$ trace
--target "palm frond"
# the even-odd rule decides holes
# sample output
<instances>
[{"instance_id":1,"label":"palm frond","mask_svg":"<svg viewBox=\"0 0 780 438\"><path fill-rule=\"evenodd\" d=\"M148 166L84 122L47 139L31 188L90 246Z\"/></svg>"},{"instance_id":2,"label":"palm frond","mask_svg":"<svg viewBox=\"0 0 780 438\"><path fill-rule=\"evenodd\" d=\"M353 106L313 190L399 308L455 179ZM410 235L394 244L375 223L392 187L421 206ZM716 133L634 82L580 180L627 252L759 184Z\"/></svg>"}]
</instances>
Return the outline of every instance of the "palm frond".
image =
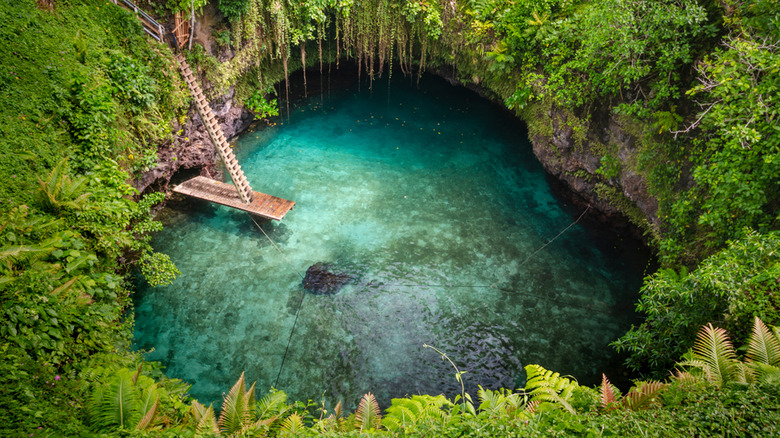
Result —
<instances>
[{"instance_id":1,"label":"palm frond","mask_svg":"<svg viewBox=\"0 0 780 438\"><path fill-rule=\"evenodd\" d=\"M326 420L334 427L336 431L346 432L346 427L349 423L343 418L341 418L343 414L343 409L341 401L339 401L334 408L334 412L330 414Z\"/></svg>"},{"instance_id":2,"label":"palm frond","mask_svg":"<svg viewBox=\"0 0 780 438\"><path fill-rule=\"evenodd\" d=\"M84 177L79 177L72 179L67 175L66 166L67 159L63 159L54 167L45 180L38 178L40 187L38 193L38 201L44 208L56 213L65 208L70 209L81 209L85 206L87 201L91 194L85 191L88 179Z\"/></svg>"},{"instance_id":3,"label":"palm frond","mask_svg":"<svg viewBox=\"0 0 780 438\"><path fill-rule=\"evenodd\" d=\"M218 437L220 433L215 413L213 408L210 404L209 407L206 409L197 425L196 430L197 434L212 434Z\"/></svg>"},{"instance_id":4,"label":"palm frond","mask_svg":"<svg viewBox=\"0 0 780 438\"><path fill-rule=\"evenodd\" d=\"M30 263L43 257L44 256L49 254L57 248L52 247L44 247L33 245L17 245L13 246L7 246L0 249L0 263L10 263L15 264Z\"/></svg>"},{"instance_id":5,"label":"palm frond","mask_svg":"<svg viewBox=\"0 0 780 438\"><path fill-rule=\"evenodd\" d=\"M747 354L748 361L752 363L759 363L774 366L780 366L780 342L775 334L771 332L763 322L756 316L754 319L754 325L753 330L749 339Z\"/></svg>"},{"instance_id":6,"label":"palm frond","mask_svg":"<svg viewBox=\"0 0 780 438\"><path fill-rule=\"evenodd\" d=\"M363 396L358 406L356 413L355 426L359 428L361 432L373 429L377 429L381 423L380 408L374 396L369 392Z\"/></svg>"},{"instance_id":7,"label":"palm frond","mask_svg":"<svg viewBox=\"0 0 780 438\"><path fill-rule=\"evenodd\" d=\"M683 384L690 385L695 384L697 380L696 376L687 371L684 371L679 369L675 369L675 371L671 374L671 378Z\"/></svg>"},{"instance_id":8,"label":"palm frond","mask_svg":"<svg viewBox=\"0 0 780 438\"><path fill-rule=\"evenodd\" d=\"M752 367L755 373L755 380L760 383L772 385L776 385L780 384L780 367L759 363L755 363Z\"/></svg>"}]
</instances>

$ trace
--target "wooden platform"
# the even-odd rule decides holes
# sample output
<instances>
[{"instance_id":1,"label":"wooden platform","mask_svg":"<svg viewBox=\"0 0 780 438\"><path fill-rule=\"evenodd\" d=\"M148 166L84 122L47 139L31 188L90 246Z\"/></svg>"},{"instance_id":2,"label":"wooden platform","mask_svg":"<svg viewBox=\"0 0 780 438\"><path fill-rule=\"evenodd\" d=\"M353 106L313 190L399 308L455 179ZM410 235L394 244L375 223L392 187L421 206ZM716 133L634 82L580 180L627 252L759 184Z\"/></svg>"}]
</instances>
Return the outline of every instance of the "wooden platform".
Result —
<instances>
[{"instance_id":1,"label":"wooden platform","mask_svg":"<svg viewBox=\"0 0 780 438\"><path fill-rule=\"evenodd\" d=\"M253 191L253 200L248 205L242 202L235 186L201 176L198 176L182 183L174 188L174 192L234 208L269 219L282 220L286 213L293 208L295 202L258 192Z\"/></svg>"}]
</instances>

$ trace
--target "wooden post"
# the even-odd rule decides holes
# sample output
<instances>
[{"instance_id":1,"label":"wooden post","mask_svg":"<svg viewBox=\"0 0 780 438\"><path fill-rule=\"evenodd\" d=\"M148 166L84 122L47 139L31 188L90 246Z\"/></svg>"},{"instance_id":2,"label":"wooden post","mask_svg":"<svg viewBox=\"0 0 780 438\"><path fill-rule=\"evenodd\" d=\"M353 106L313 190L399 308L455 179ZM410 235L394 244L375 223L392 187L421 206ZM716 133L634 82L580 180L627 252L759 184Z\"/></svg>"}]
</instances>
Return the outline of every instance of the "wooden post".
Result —
<instances>
[{"instance_id":1,"label":"wooden post","mask_svg":"<svg viewBox=\"0 0 780 438\"><path fill-rule=\"evenodd\" d=\"M191 50L192 46L195 19L194 10L194 0L191 0L191 18L189 36L188 50Z\"/></svg>"}]
</instances>

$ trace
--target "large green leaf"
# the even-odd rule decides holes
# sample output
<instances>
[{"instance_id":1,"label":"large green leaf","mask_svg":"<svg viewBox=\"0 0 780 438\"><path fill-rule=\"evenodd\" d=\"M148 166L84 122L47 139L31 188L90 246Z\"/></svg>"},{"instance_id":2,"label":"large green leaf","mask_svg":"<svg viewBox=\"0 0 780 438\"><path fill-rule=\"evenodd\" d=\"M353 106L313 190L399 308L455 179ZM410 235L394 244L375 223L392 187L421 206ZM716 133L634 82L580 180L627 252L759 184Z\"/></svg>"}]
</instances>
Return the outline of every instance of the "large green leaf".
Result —
<instances>
[{"instance_id":1,"label":"large green leaf","mask_svg":"<svg viewBox=\"0 0 780 438\"><path fill-rule=\"evenodd\" d=\"M356 413L355 425L362 431L370 431L371 429L375 429L379 427L381 423L380 408L374 396L369 392L363 396L358 406Z\"/></svg>"},{"instance_id":2,"label":"large green leaf","mask_svg":"<svg viewBox=\"0 0 780 438\"><path fill-rule=\"evenodd\" d=\"M754 320L754 327L749 341L747 355L749 362L758 363L774 366L780 366L780 342L777 337L773 334L761 320L756 316Z\"/></svg>"},{"instance_id":3,"label":"large green leaf","mask_svg":"<svg viewBox=\"0 0 780 438\"><path fill-rule=\"evenodd\" d=\"M133 383L133 371L123 369L118 371L107 384L95 390L89 405L89 410L92 426L101 431L109 431L115 428L128 428L136 425L139 419L139 401L140 395L138 389Z\"/></svg>"}]
</instances>

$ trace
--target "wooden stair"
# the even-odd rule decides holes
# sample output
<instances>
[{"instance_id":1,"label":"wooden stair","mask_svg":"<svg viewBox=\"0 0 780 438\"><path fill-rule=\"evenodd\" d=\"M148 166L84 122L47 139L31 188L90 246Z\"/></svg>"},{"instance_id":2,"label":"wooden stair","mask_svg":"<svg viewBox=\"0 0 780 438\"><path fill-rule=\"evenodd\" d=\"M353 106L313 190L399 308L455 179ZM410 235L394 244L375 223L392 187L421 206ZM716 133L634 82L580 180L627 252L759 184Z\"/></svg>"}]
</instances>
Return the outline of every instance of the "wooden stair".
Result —
<instances>
[{"instance_id":1,"label":"wooden stair","mask_svg":"<svg viewBox=\"0 0 780 438\"><path fill-rule=\"evenodd\" d=\"M237 190L242 202L248 204L252 202L254 193L247 180L232 150L227 142L207 100L206 99L189 66L183 56L177 54L176 58L179 64L180 69L190 90L196 105L196 108L207 130L208 134L228 172L232 181Z\"/></svg>"}]
</instances>

